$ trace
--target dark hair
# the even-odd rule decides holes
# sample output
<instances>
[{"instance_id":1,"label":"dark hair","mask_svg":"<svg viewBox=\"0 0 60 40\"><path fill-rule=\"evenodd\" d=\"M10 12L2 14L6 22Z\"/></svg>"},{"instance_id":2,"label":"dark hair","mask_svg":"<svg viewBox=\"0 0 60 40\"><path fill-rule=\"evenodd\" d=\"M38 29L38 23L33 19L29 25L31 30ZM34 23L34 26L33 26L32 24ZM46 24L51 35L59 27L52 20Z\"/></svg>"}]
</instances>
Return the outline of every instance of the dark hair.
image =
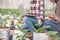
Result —
<instances>
[{"instance_id":1,"label":"dark hair","mask_svg":"<svg viewBox=\"0 0 60 40\"><path fill-rule=\"evenodd\" d=\"M59 0L55 0L55 3L58 3Z\"/></svg>"}]
</instances>

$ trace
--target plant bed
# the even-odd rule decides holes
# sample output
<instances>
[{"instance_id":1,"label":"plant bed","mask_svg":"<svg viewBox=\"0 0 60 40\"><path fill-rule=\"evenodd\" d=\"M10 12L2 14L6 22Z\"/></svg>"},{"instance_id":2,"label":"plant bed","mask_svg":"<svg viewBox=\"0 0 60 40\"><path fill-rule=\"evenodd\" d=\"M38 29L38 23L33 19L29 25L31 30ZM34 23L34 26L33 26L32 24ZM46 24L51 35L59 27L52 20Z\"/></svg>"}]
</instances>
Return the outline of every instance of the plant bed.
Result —
<instances>
[{"instance_id":1,"label":"plant bed","mask_svg":"<svg viewBox=\"0 0 60 40\"><path fill-rule=\"evenodd\" d=\"M33 36L33 40L49 40L49 36L45 33L34 33Z\"/></svg>"}]
</instances>

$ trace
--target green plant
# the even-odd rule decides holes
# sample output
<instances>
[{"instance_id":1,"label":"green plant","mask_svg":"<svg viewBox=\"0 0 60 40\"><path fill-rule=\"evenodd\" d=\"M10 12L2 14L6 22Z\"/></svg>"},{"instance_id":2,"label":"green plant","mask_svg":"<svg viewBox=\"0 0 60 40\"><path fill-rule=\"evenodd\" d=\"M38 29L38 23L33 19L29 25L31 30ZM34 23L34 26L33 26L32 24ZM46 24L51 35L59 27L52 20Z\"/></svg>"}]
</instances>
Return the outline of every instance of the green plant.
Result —
<instances>
[{"instance_id":1,"label":"green plant","mask_svg":"<svg viewBox=\"0 0 60 40\"><path fill-rule=\"evenodd\" d=\"M15 25L17 25L19 30L25 33L24 35L18 35L15 37L19 40L25 40L26 36L26 32L27 34L28 30L21 30L19 25L17 24Z\"/></svg>"},{"instance_id":2,"label":"green plant","mask_svg":"<svg viewBox=\"0 0 60 40\"><path fill-rule=\"evenodd\" d=\"M27 31L26 30L22 31L26 33L23 35L18 35L15 37L19 40L25 40Z\"/></svg>"},{"instance_id":3,"label":"green plant","mask_svg":"<svg viewBox=\"0 0 60 40\"><path fill-rule=\"evenodd\" d=\"M38 28L33 30L35 30L35 32L40 33L42 33L44 30L43 26L42 28L40 24L36 24L34 25Z\"/></svg>"},{"instance_id":4,"label":"green plant","mask_svg":"<svg viewBox=\"0 0 60 40\"><path fill-rule=\"evenodd\" d=\"M24 37L25 39L25 35L18 35L15 37L19 40L25 40Z\"/></svg>"},{"instance_id":5,"label":"green plant","mask_svg":"<svg viewBox=\"0 0 60 40\"><path fill-rule=\"evenodd\" d=\"M22 18L18 19L19 22L24 20L22 19L24 18Z\"/></svg>"},{"instance_id":6,"label":"green plant","mask_svg":"<svg viewBox=\"0 0 60 40\"><path fill-rule=\"evenodd\" d=\"M6 27L6 21L8 20L4 19L3 22L3 26Z\"/></svg>"},{"instance_id":7,"label":"green plant","mask_svg":"<svg viewBox=\"0 0 60 40\"><path fill-rule=\"evenodd\" d=\"M50 37L54 38L54 40L58 39L57 38L57 32L55 31L48 31L48 33L47 33Z\"/></svg>"},{"instance_id":8,"label":"green plant","mask_svg":"<svg viewBox=\"0 0 60 40\"><path fill-rule=\"evenodd\" d=\"M60 40L60 37L56 37L55 40Z\"/></svg>"},{"instance_id":9,"label":"green plant","mask_svg":"<svg viewBox=\"0 0 60 40\"><path fill-rule=\"evenodd\" d=\"M55 39L53 40L60 40L60 37L57 36L57 33L59 32L55 31L48 31L47 34L51 37ZM36 27L38 27L38 29L33 29L36 31L34 32L41 33L46 29L44 28L49 28L51 26L47 26L41 27L41 25L40 24L36 24Z\"/></svg>"},{"instance_id":10,"label":"green plant","mask_svg":"<svg viewBox=\"0 0 60 40\"><path fill-rule=\"evenodd\" d=\"M27 8L25 11L28 13L30 10Z\"/></svg>"},{"instance_id":11,"label":"green plant","mask_svg":"<svg viewBox=\"0 0 60 40\"><path fill-rule=\"evenodd\" d=\"M12 15L16 14L16 16L19 16L20 12L19 9L0 9L0 14L4 15L8 13L8 14Z\"/></svg>"},{"instance_id":12,"label":"green plant","mask_svg":"<svg viewBox=\"0 0 60 40\"><path fill-rule=\"evenodd\" d=\"M3 26L6 27L7 21L8 19L9 21L9 17L7 17L3 19Z\"/></svg>"},{"instance_id":13,"label":"green plant","mask_svg":"<svg viewBox=\"0 0 60 40\"><path fill-rule=\"evenodd\" d=\"M48 31L47 35L48 33L48 35L53 37L57 35L57 32L55 31Z\"/></svg>"},{"instance_id":14,"label":"green plant","mask_svg":"<svg viewBox=\"0 0 60 40\"><path fill-rule=\"evenodd\" d=\"M3 23L2 22L2 16L0 14L0 26L1 28Z\"/></svg>"}]
</instances>

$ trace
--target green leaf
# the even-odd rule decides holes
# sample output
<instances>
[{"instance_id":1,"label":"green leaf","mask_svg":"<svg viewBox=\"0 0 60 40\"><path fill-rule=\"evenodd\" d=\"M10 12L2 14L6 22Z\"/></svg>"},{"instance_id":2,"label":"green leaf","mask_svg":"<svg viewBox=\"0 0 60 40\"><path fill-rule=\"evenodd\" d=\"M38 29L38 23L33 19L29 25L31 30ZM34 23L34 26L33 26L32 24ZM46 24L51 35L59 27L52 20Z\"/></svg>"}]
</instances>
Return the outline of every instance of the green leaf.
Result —
<instances>
[{"instance_id":1,"label":"green leaf","mask_svg":"<svg viewBox=\"0 0 60 40\"><path fill-rule=\"evenodd\" d=\"M20 36L16 36L16 38L20 38Z\"/></svg>"},{"instance_id":2,"label":"green leaf","mask_svg":"<svg viewBox=\"0 0 60 40\"><path fill-rule=\"evenodd\" d=\"M57 32L55 31L49 31L47 34L50 36L56 36L57 34Z\"/></svg>"},{"instance_id":3,"label":"green leaf","mask_svg":"<svg viewBox=\"0 0 60 40\"><path fill-rule=\"evenodd\" d=\"M60 40L60 37L56 37L55 40Z\"/></svg>"},{"instance_id":4,"label":"green leaf","mask_svg":"<svg viewBox=\"0 0 60 40\"><path fill-rule=\"evenodd\" d=\"M40 28L40 24L35 24L36 27Z\"/></svg>"}]
</instances>

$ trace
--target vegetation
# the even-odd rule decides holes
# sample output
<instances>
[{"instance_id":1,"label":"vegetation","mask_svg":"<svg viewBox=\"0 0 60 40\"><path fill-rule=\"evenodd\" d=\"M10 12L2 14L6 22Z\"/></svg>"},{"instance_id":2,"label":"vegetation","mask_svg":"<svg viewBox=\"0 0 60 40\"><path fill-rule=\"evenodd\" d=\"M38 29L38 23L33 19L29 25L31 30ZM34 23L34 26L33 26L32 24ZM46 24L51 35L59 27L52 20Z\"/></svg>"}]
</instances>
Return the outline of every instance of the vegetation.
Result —
<instances>
[{"instance_id":1,"label":"vegetation","mask_svg":"<svg viewBox=\"0 0 60 40\"><path fill-rule=\"evenodd\" d=\"M24 10L28 13L30 10L28 9Z\"/></svg>"},{"instance_id":2,"label":"vegetation","mask_svg":"<svg viewBox=\"0 0 60 40\"><path fill-rule=\"evenodd\" d=\"M47 33L51 38L51 40L60 40L60 39L57 35L58 32L54 31L48 31L48 33Z\"/></svg>"},{"instance_id":3,"label":"vegetation","mask_svg":"<svg viewBox=\"0 0 60 40\"><path fill-rule=\"evenodd\" d=\"M59 38L57 34L59 32L56 31L48 31L47 34L48 35L53 39L50 40L60 40L60 36ZM36 24L36 27L38 27L38 29L35 29L35 32L40 33L44 32L45 28L49 28L51 26L47 26L41 27L40 24Z\"/></svg>"},{"instance_id":4,"label":"vegetation","mask_svg":"<svg viewBox=\"0 0 60 40\"><path fill-rule=\"evenodd\" d=\"M26 36L26 32L27 34L28 30L21 30L19 25L17 24L19 30L25 33L23 34L25 35L18 35L15 37L19 40L25 40Z\"/></svg>"},{"instance_id":5,"label":"vegetation","mask_svg":"<svg viewBox=\"0 0 60 40\"><path fill-rule=\"evenodd\" d=\"M5 14L9 14L19 16L20 12L20 10L18 9L0 9L0 14L4 15ZM31 10L27 9L26 8L25 12L29 12Z\"/></svg>"},{"instance_id":6,"label":"vegetation","mask_svg":"<svg viewBox=\"0 0 60 40\"><path fill-rule=\"evenodd\" d=\"M5 14L9 14L14 15L14 13L17 17L20 13L19 9L0 9L0 14L4 15Z\"/></svg>"},{"instance_id":7,"label":"vegetation","mask_svg":"<svg viewBox=\"0 0 60 40\"><path fill-rule=\"evenodd\" d=\"M39 25L41 24L36 24L37 29L34 29L34 31L38 33L41 33L45 30Z\"/></svg>"}]
</instances>

